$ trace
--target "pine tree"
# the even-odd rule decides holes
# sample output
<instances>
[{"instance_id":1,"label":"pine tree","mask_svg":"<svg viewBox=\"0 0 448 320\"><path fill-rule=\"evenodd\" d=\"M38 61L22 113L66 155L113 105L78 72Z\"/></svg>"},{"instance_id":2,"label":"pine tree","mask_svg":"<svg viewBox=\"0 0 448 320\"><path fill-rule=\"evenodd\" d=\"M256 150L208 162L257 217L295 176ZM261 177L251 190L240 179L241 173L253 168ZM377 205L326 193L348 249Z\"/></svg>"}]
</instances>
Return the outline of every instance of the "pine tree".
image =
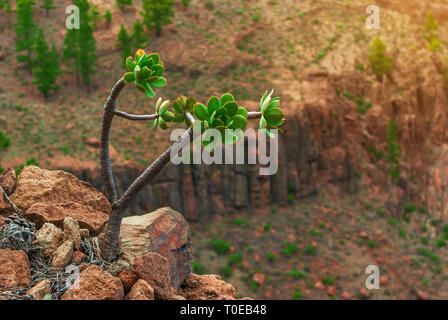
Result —
<instances>
[{"instance_id":1,"label":"pine tree","mask_svg":"<svg viewBox=\"0 0 448 320\"><path fill-rule=\"evenodd\" d=\"M59 88L55 83L60 73L59 62L59 57L54 44L53 44L51 52L49 49L47 42L46 42L44 33L42 29L38 29L35 46L36 50L36 58L33 67L34 76L35 80L34 83L38 84L38 90L43 93L44 97L48 97L48 92L51 90L55 90Z\"/></svg>"},{"instance_id":2,"label":"pine tree","mask_svg":"<svg viewBox=\"0 0 448 320\"><path fill-rule=\"evenodd\" d=\"M370 53L368 57L371 64L372 69L378 80L381 81L384 75L389 75L391 69L393 65L393 57L386 56L386 46L381 40L378 36L374 38L370 47Z\"/></svg>"},{"instance_id":3,"label":"pine tree","mask_svg":"<svg viewBox=\"0 0 448 320\"><path fill-rule=\"evenodd\" d=\"M144 11L139 13L143 16L143 21L146 26L149 30L155 30L157 36L161 36L162 27L172 22L171 17L175 16L174 15L173 6L174 4L174 0L164 0L162 1L158 0L142 0L142 7Z\"/></svg>"},{"instance_id":4,"label":"pine tree","mask_svg":"<svg viewBox=\"0 0 448 320\"><path fill-rule=\"evenodd\" d=\"M110 10L108 9L107 8L103 16L105 20L108 27L109 27L112 19L112 15Z\"/></svg>"},{"instance_id":5,"label":"pine tree","mask_svg":"<svg viewBox=\"0 0 448 320\"><path fill-rule=\"evenodd\" d=\"M128 56L132 56L133 51L132 48L132 43L126 29L122 23L118 35L118 39L116 46L121 49L121 51L120 55L122 59L122 63L121 64L123 68L125 65L125 61Z\"/></svg>"},{"instance_id":6,"label":"pine tree","mask_svg":"<svg viewBox=\"0 0 448 320\"><path fill-rule=\"evenodd\" d=\"M76 74L78 86L81 78L83 85L89 85L91 82L91 75L93 72L93 67L97 59L95 38L93 36L93 30L90 24L89 9L89 4L87 0L75 0L74 4L78 6L80 10L80 29L71 29L67 30L64 41L63 58L70 70L72 72Z\"/></svg>"},{"instance_id":7,"label":"pine tree","mask_svg":"<svg viewBox=\"0 0 448 320\"><path fill-rule=\"evenodd\" d=\"M426 40L428 41L427 46L428 50L433 51L443 51L443 48L440 42L439 38L438 29L438 25L432 12L433 11L429 11L427 15L426 21L424 25L423 35Z\"/></svg>"},{"instance_id":8,"label":"pine tree","mask_svg":"<svg viewBox=\"0 0 448 320\"><path fill-rule=\"evenodd\" d=\"M46 17L50 16L49 15L49 11L56 8L56 7L53 0L44 0L44 3L39 7L46 10Z\"/></svg>"},{"instance_id":9,"label":"pine tree","mask_svg":"<svg viewBox=\"0 0 448 320\"><path fill-rule=\"evenodd\" d=\"M116 5L119 9L123 11L126 6L129 6L133 4L133 0L115 0L116 4Z\"/></svg>"},{"instance_id":10,"label":"pine tree","mask_svg":"<svg viewBox=\"0 0 448 320\"><path fill-rule=\"evenodd\" d=\"M33 12L34 14L33 5L36 3L32 0L18 0L17 5L16 23L15 26L16 37L15 52L26 52L17 55L16 58L19 62L26 62L26 68L31 71L33 48L35 36L35 30L36 26L33 21Z\"/></svg>"},{"instance_id":11,"label":"pine tree","mask_svg":"<svg viewBox=\"0 0 448 320\"><path fill-rule=\"evenodd\" d=\"M148 46L148 35L144 30L143 25L140 20L136 20L132 28L132 36L131 34L133 48L135 49L144 48L147 44Z\"/></svg>"},{"instance_id":12,"label":"pine tree","mask_svg":"<svg viewBox=\"0 0 448 320\"><path fill-rule=\"evenodd\" d=\"M78 49L79 47L78 60L79 70L83 84L88 85L91 83L91 75L93 71L93 67L97 59L96 50L96 44L95 39L93 36L93 30L90 24L90 20L88 15L89 9L89 4L87 0L77 0L75 4L77 4L80 9L80 26L78 40Z\"/></svg>"},{"instance_id":13,"label":"pine tree","mask_svg":"<svg viewBox=\"0 0 448 320\"><path fill-rule=\"evenodd\" d=\"M92 22L92 26L95 31L97 28L97 24L99 21L100 16L99 14L98 7L95 3L91 8L90 13L90 18Z\"/></svg>"}]
</instances>

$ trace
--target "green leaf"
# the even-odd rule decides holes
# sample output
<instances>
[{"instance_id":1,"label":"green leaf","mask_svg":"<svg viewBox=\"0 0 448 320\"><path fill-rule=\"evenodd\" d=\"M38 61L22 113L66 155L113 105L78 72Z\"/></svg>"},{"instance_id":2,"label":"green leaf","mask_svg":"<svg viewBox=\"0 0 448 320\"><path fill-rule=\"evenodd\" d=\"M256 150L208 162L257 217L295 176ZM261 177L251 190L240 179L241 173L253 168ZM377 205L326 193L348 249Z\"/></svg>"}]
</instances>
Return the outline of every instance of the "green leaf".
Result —
<instances>
[{"instance_id":1,"label":"green leaf","mask_svg":"<svg viewBox=\"0 0 448 320\"><path fill-rule=\"evenodd\" d=\"M128 70L128 71L133 72L135 68L136 64L133 60L132 57L127 57L126 62L126 66Z\"/></svg>"},{"instance_id":2,"label":"green leaf","mask_svg":"<svg viewBox=\"0 0 448 320\"><path fill-rule=\"evenodd\" d=\"M159 122L159 118L157 118L154 122L153 127L153 131L156 130L157 127Z\"/></svg>"},{"instance_id":3,"label":"green leaf","mask_svg":"<svg viewBox=\"0 0 448 320\"><path fill-rule=\"evenodd\" d=\"M132 72L128 72L126 73L125 73L123 77L124 83L129 83L134 81L135 80L134 73Z\"/></svg>"},{"instance_id":4,"label":"green leaf","mask_svg":"<svg viewBox=\"0 0 448 320\"><path fill-rule=\"evenodd\" d=\"M240 115L235 115L232 119L233 123L229 126L229 128L234 129L239 129L243 130L246 126L247 124L247 120L244 116Z\"/></svg>"},{"instance_id":5,"label":"green leaf","mask_svg":"<svg viewBox=\"0 0 448 320\"><path fill-rule=\"evenodd\" d=\"M232 117L237 114L238 110L238 106L237 102L233 101L231 101L226 103L222 106L226 109L228 117Z\"/></svg>"},{"instance_id":6,"label":"green leaf","mask_svg":"<svg viewBox=\"0 0 448 320\"><path fill-rule=\"evenodd\" d=\"M174 115L173 113L169 111L165 111L161 116L164 121L167 122L172 122L174 119Z\"/></svg>"},{"instance_id":7,"label":"green leaf","mask_svg":"<svg viewBox=\"0 0 448 320\"><path fill-rule=\"evenodd\" d=\"M180 101L179 100L175 100L173 103L173 108L175 112L180 114L183 113L182 105Z\"/></svg>"},{"instance_id":8,"label":"green leaf","mask_svg":"<svg viewBox=\"0 0 448 320\"><path fill-rule=\"evenodd\" d=\"M159 65L155 65L150 68L153 70L151 76L157 76L159 77L163 75L165 68L163 66Z\"/></svg>"},{"instance_id":9,"label":"green leaf","mask_svg":"<svg viewBox=\"0 0 448 320\"><path fill-rule=\"evenodd\" d=\"M234 98L232 94L228 93L227 93L223 95L220 100L221 101L221 105L224 106L227 102L234 101Z\"/></svg>"},{"instance_id":10,"label":"green leaf","mask_svg":"<svg viewBox=\"0 0 448 320\"><path fill-rule=\"evenodd\" d=\"M154 98L155 97L155 93L154 92L150 86L147 82L144 83L145 95L150 98Z\"/></svg>"},{"instance_id":11,"label":"green leaf","mask_svg":"<svg viewBox=\"0 0 448 320\"><path fill-rule=\"evenodd\" d=\"M153 62L153 64L158 64L160 61L160 54L156 53L155 53L148 55L148 57L149 59L147 60L151 59Z\"/></svg>"},{"instance_id":12,"label":"green leaf","mask_svg":"<svg viewBox=\"0 0 448 320\"><path fill-rule=\"evenodd\" d=\"M162 119L164 118L159 118L159 125L163 130L164 128L164 130L168 128L168 127L164 120Z\"/></svg>"},{"instance_id":13,"label":"green leaf","mask_svg":"<svg viewBox=\"0 0 448 320\"><path fill-rule=\"evenodd\" d=\"M260 120L259 128L261 129L265 129L267 125L265 118L262 116Z\"/></svg>"},{"instance_id":14,"label":"green leaf","mask_svg":"<svg viewBox=\"0 0 448 320\"><path fill-rule=\"evenodd\" d=\"M209 100L207 104L207 108L210 115L211 114L215 111L221 107L221 103L219 98L215 96L212 96Z\"/></svg>"},{"instance_id":15,"label":"green leaf","mask_svg":"<svg viewBox=\"0 0 448 320\"><path fill-rule=\"evenodd\" d=\"M190 97L186 99L185 106L185 111L191 111L194 106L196 103L196 99L192 98L194 97Z\"/></svg>"},{"instance_id":16,"label":"green leaf","mask_svg":"<svg viewBox=\"0 0 448 320\"><path fill-rule=\"evenodd\" d=\"M141 77L144 79L146 79L150 77L151 76L151 72L153 72L147 67L143 67L141 71Z\"/></svg>"},{"instance_id":17,"label":"green leaf","mask_svg":"<svg viewBox=\"0 0 448 320\"><path fill-rule=\"evenodd\" d=\"M224 122L218 118L215 118L212 123L213 127L216 128L220 127L224 127Z\"/></svg>"},{"instance_id":18,"label":"green leaf","mask_svg":"<svg viewBox=\"0 0 448 320\"><path fill-rule=\"evenodd\" d=\"M279 123L283 120L284 116L284 114L282 110L278 108L269 108L265 113L264 111L263 115L267 122L271 124L278 123Z\"/></svg>"},{"instance_id":19,"label":"green leaf","mask_svg":"<svg viewBox=\"0 0 448 320\"><path fill-rule=\"evenodd\" d=\"M206 107L203 105L199 103L197 103L194 108L194 112L197 118L203 121L204 120L209 120L210 118L209 112L208 112Z\"/></svg>"},{"instance_id":20,"label":"green leaf","mask_svg":"<svg viewBox=\"0 0 448 320\"><path fill-rule=\"evenodd\" d=\"M163 77L159 77L158 79L152 82L151 81L151 86L155 88L160 88L166 85L167 84L167 80Z\"/></svg>"},{"instance_id":21,"label":"green leaf","mask_svg":"<svg viewBox=\"0 0 448 320\"><path fill-rule=\"evenodd\" d=\"M137 65L134 69L134 75L135 79L139 79L139 78L141 71L140 66Z\"/></svg>"},{"instance_id":22,"label":"green leaf","mask_svg":"<svg viewBox=\"0 0 448 320\"><path fill-rule=\"evenodd\" d=\"M237 115L240 115L246 118L248 117L248 113L246 109L243 107L239 107L238 110Z\"/></svg>"}]
</instances>

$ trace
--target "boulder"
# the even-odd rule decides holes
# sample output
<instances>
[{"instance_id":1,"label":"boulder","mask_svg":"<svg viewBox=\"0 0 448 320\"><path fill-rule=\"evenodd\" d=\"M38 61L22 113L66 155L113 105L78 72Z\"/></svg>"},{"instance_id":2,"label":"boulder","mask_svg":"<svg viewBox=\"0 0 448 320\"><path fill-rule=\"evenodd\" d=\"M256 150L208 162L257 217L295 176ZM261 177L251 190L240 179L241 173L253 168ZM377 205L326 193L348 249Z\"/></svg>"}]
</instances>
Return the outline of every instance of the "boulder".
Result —
<instances>
[{"instance_id":1,"label":"boulder","mask_svg":"<svg viewBox=\"0 0 448 320\"><path fill-rule=\"evenodd\" d=\"M25 293L28 294L32 296L35 300L40 300L51 291L51 281L47 279L39 282Z\"/></svg>"},{"instance_id":2,"label":"boulder","mask_svg":"<svg viewBox=\"0 0 448 320\"><path fill-rule=\"evenodd\" d=\"M125 299L128 300L154 300L154 291L152 287L145 281L141 279L139 279L132 287L130 291L126 296Z\"/></svg>"},{"instance_id":3,"label":"boulder","mask_svg":"<svg viewBox=\"0 0 448 320\"><path fill-rule=\"evenodd\" d=\"M9 197L13 191L14 191L16 183L16 178L14 169L10 168L9 168L0 175L0 185Z\"/></svg>"},{"instance_id":4,"label":"boulder","mask_svg":"<svg viewBox=\"0 0 448 320\"><path fill-rule=\"evenodd\" d=\"M73 241L74 249L77 250L80 248L81 244L81 238L79 225L78 221L72 218L65 218L63 222L64 236L64 242L69 241Z\"/></svg>"},{"instance_id":5,"label":"boulder","mask_svg":"<svg viewBox=\"0 0 448 320\"><path fill-rule=\"evenodd\" d=\"M150 252L141 257L137 257L134 261L133 270L138 278L144 280L154 289L155 299L162 300L166 300L175 292L171 286L169 266L167 259L159 254L152 252Z\"/></svg>"},{"instance_id":6,"label":"boulder","mask_svg":"<svg viewBox=\"0 0 448 320\"><path fill-rule=\"evenodd\" d=\"M84 253L80 251L75 251L73 254L73 256L72 261L77 264L80 265L82 263L82 259L88 256Z\"/></svg>"},{"instance_id":7,"label":"boulder","mask_svg":"<svg viewBox=\"0 0 448 320\"><path fill-rule=\"evenodd\" d=\"M62 295L61 300L122 300L124 296L123 286L119 278L115 277L104 271L103 271L101 267L95 265L91 265L81 272L79 278L78 286L74 286L68 290Z\"/></svg>"},{"instance_id":8,"label":"boulder","mask_svg":"<svg viewBox=\"0 0 448 320\"><path fill-rule=\"evenodd\" d=\"M58 170L52 171L47 170L34 166L26 166L21 172L17 178L16 188L14 193L11 195L11 199L16 205L20 209L24 212L28 210L32 205L37 203L44 204L49 204L73 202L90 207L94 210L108 214L110 213L111 207L104 195L89 184L80 180L70 173Z\"/></svg>"},{"instance_id":9,"label":"boulder","mask_svg":"<svg viewBox=\"0 0 448 320\"><path fill-rule=\"evenodd\" d=\"M30 263L27 255L23 250L0 249L0 286L6 288L18 288L27 286L30 282L31 278L30 273Z\"/></svg>"},{"instance_id":10,"label":"boulder","mask_svg":"<svg viewBox=\"0 0 448 320\"><path fill-rule=\"evenodd\" d=\"M64 219L68 217L78 221L81 228L85 228L89 230L90 234L97 235L108 220L109 216L102 212L95 210L88 206L72 202L68 202L66 203L37 203L31 206L25 213L25 217L36 224L37 228L38 227L47 222L53 223L57 226L62 228Z\"/></svg>"},{"instance_id":11,"label":"boulder","mask_svg":"<svg viewBox=\"0 0 448 320\"><path fill-rule=\"evenodd\" d=\"M50 257L58 247L62 244L64 236L62 230L58 228L53 224L49 223L45 223L36 233L36 239L34 243L43 247L43 253L46 258Z\"/></svg>"},{"instance_id":12,"label":"boulder","mask_svg":"<svg viewBox=\"0 0 448 320\"><path fill-rule=\"evenodd\" d=\"M222 280L220 276L212 274L210 275L204 275L190 274L185 280L181 286L179 293L188 300L235 300L235 288L230 284Z\"/></svg>"},{"instance_id":13,"label":"boulder","mask_svg":"<svg viewBox=\"0 0 448 320\"><path fill-rule=\"evenodd\" d=\"M134 284L136 283L137 279L137 277L135 273L131 270L123 270L118 276L122 282L125 292L129 292Z\"/></svg>"},{"instance_id":14,"label":"boulder","mask_svg":"<svg viewBox=\"0 0 448 320\"><path fill-rule=\"evenodd\" d=\"M73 241L67 241L57 248L57 249L54 253L52 259L52 268L55 270L61 270L65 268L72 260L73 256Z\"/></svg>"},{"instance_id":15,"label":"boulder","mask_svg":"<svg viewBox=\"0 0 448 320\"><path fill-rule=\"evenodd\" d=\"M187 222L181 214L168 207L165 207L144 215L127 217L122 220L120 235L121 239L121 251L131 253L137 256L141 256L149 252L155 252L163 256L168 260L170 270L171 284L177 290L181 284L191 271L192 264L191 231Z\"/></svg>"}]
</instances>

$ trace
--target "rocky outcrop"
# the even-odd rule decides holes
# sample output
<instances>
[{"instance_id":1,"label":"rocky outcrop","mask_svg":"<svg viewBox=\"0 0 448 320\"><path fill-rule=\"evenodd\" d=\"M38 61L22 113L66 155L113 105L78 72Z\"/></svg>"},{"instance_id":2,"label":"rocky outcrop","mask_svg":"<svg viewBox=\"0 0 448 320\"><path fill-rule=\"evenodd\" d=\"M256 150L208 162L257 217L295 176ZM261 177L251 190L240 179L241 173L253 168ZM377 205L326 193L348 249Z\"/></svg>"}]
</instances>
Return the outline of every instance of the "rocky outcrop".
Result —
<instances>
[{"instance_id":1,"label":"rocky outcrop","mask_svg":"<svg viewBox=\"0 0 448 320\"><path fill-rule=\"evenodd\" d=\"M31 280L30 271L30 263L27 255L23 250L0 249L0 286L6 288L18 288L25 287L29 284Z\"/></svg>"},{"instance_id":2,"label":"rocky outcrop","mask_svg":"<svg viewBox=\"0 0 448 320\"><path fill-rule=\"evenodd\" d=\"M95 265L91 265L81 272L79 278L79 287L74 286L63 294L61 298L63 300L121 300L124 296L123 286L119 278L114 277L101 269L101 267Z\"/></svg>"},{"instance_id":3,"label":"rocky outcrop","mask_svg":"<svg viewBox=\"0 0 448 320\"><path fill-rule=\"evenodd\" d=\"M204 275L190 274L185 280L181 287L179 293L188 300L235 300L235 288L230 284L222 280L220 276L216 275Z\"/></svg>"},{"instance_id":4,"label":"rocky outcrop","mask_svg":"<svg viewBox=\"0 0 448 320\"><path fill-rule=\"evenodd\" d=\"M43 204L55 204L73 202L86 206L91 207L93 210L109 214L111 209L110 205L104 195L87 183L80 180L71 174L67 172L57 170L53 171L46 170L35 166L27 166L22 170L17 179L15 192L11 195L11 199L16 205L20 209L25 212L34 204L38 203Z\"/></svg>"},{"instance_id":5,"label":"rocky outcrop","mask_svg":"<svg viewBox=\"0 0 448 320\"><path fill-rule=\"evenodd\" d=\"M134 260L133 270L137 277L137 278L145 280L154 290L155 299L162 300L166 300L175 293L171 285L169 265L166 258L154 252L151 252L139 257Z\"/></svg>"},{"instance_id":6,"label":"rocky outcrop","mask_svg":"<svg viewBox=\"0 0 448 320\"><path fill-rule=\"evenodd\" d=\"M191 271L192 262L191 235L191 231L189 225L181 214L167 207L165 207L144 215L124 218L122 222L120 235L121 239L121 250L132 254L136 256L141 256L149 252L155 252L166 258L169 264L171 281L173 287L177 289Z\"/></svg>"}]
</instances>

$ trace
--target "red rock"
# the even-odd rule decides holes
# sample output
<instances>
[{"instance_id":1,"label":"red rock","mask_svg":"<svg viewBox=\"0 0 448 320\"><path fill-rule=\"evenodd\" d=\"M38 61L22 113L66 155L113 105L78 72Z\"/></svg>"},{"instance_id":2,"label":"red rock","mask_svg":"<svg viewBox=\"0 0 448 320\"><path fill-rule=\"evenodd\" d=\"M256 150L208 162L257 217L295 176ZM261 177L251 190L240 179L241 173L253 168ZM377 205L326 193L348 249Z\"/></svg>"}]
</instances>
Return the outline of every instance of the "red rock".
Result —
<instances>
[{"instance_id":1,"label":"red rock","mask_svg":"<svg viewBox=\"0 0 448 320\"><path fill-rule=\"evenodd\" d=\"M259 254L255 254L254 261L257 263L261 263L262 261L262 260Z\"/></svg>"},{"instance_id":2,"label":"red rock","mask_svg":"<svg viewBox=\"0 0 448 320\"><path fill-rule=\"evenodd\" d=\"M33 287L26 292L28 294L32 296L36 300L42 300L43 297L51 291L51 281L47 279L39 282Z\"/></svg>"},{"instance_id":3,"label":"red rock","mask_svg":"<svg viewBox=\"0 0 448 320\"><path fill-rule=\"evenodd\" d=\"M255 273L253 276L253 280L258 282L260 286L264 286L262 285L264 284L266 279L266 275L259 273Z\"/></svg>"},{"instance_id":4,"label":"red rock","mask_svg":"<svg viewBox=\"0 0 448 320\"><path fill-rule=\"evenodd\" d=\"M327 294L331 296L334 296L337 290L336 287L332 286L329 286L327 289Z\"/></svg>"},{"instance_id":5,"label":"red rock","mask_svg":"<svg viewBox=\"0 0 448 320\"><path fill-rule=\"evenodd\" d=\"M74 286L68 290L62 295L61 300L122 300L124 296L123 286L119 278L115 277L104 271L99 266L91 265L79 274L79 287Z\"/></svg>"},{"instance_id":6,"label":"red rock","mask_svg":"<svg viewBox=\"0 0 448 320\"><path fill-rule=\"evenodd\" d=\"M8 196L12 194L15 188L16 183L16 179L15 172L13 168L9 168L0 175L0 185L6 193Z\"/></svg>"},{"instance_id":7,"label":"red rock","mask_svg":"<svg viewBox=\"0 0 448 320\"><path fill-rule=\"evenodd\" d=\"M35 223L37 228L48 222L62 228L64 219L68 217L78 221L80 227L88 229L91 234L94 235L98 234L109 218L109 216L103 212L97 211L88 206L72 202L65 203L37 203L33 205L26 211L25 216L26 218Z\"/></svg>"},{"instance_id":8,"label":"red rock","mask_svg":"<svg viewBox=\"0 0 448 320\"><path fill-rule=\"evenodd\" d=\"M86 254L80 251L75 251L73 254L73 256L72 261L77 264L80 265L83 258L87 256Z\"/></svg>"},{"instance_id":9,"label":"red rock","mask_svg":"<svg viewBox=\"0 0 448 320\"><path fill-rule=\"evenodd\" d=\"M27 255L23 250L0 249L0 286L7 288L18 288L27 286L30 282L31 278L30 273L30 263Z\"/></svg>"},{"instance_id":10,"label":"red rock","mask_svg":"<svg viewBox=\"0 0 448 320\"><path fill-rule=\"evenodd\" d=\"M191 240L190 242L191 232L190 227L182 215L168 207L165 207L144 215L138 216L127 217L123 219L120 232L121 240L121 248L122 252L132 253L136 256L141 256L149 252L155 252L166 258L169 264L169 267L172 286L177 289L191 271L192 261Z\"/></svg>"},{"instance_id":11,"label":"red rock","mask_svg":"<svg viewBox=\"0 0 448 320\"><path fill-rule=\"evenodd\" d=\"M99 148L100 144L100 139L98 138L92 138L94 137L86 139L86 145L96 148Z\"/></svg>"},{"instance_id":12,"label":"red rock","mask_svg":"<svg viewBox=\"0 0 448 320\"><path fill-rule=\"evenodd\" d=\"M145 280L154 290L155 298L159 300L167 300L173 293L173 288L171 287L170 272L168 261L166 258L157 253L149 252L143 256L137 257L134 261L133 270L136 274L137 278Z\"/></svg>"},{"instance_id":13,"label":"red rock","mask_svg":"<svg viewBox=\"0 0 448 320\"><path fill-rule=\"evenodd\" d=\"M341 298L345 299L349 300L347 299L352 299L352 296L349 292L345 291L341 294Z\"/></svg>"},{"instance_id":14,"label":"red rock","mask_svg":"<svg viewBox=\"0 0 448 320\"><path fill-rule=\"evenodd\" d=\"M68 217L63 220L64 238L64 242L67 241L72 241L74 246L74 249L77 250L80 248L81 242L81 238L79 225L78 221L69 217Z\"/></svg>"},{"instance_id":15,"label":"red rock","mask_svg":"<svg viewBox=\"0 0 448 320\"><path fill-rule=\"evenodd\" d=\"M381 276L380 277L380 285L382 285L386 286L388 283L389 278L388 277L387 275L383 275Z\"/></svg>"},{"instance_id":16,"label":"red rock","mask_svg":"<svg viewBox=\"0 0 448 320\"><path fill-rule=\"evenodd\" d=\"M54 253L52 259L52 268L55 270L61 270L65 268L72 260L73 256L73 241L67 241L57 248L57 249Z\"/></svg>"},{"instance_id":17,"label":"red rock","mask_svg":"<svg viewBox=\"0 0 448 320\"><path fill-rule=\"evenodd\" d=\"M5 223L4 217L0 216L0 229Z\"/></svg>"},{"instance_id":18,"label":"red rock","mask_svg":"<svg viewBox=\"0 0 448 320\"><path fill-rule=\"evenodd\" d=\"M26 166L18 176L15 191L11 196L11 200L15 203L18 208L25 212L34 204L38 203L43 204L52 204L72 202L91 207L93 210L109 214L111 207L104 195L89 184L80 180L70 173L58 170L52 171L47 170L34 166Z\"/></svg>"},{"instance_id":19,"label":"red rock","mask_svg":"<svg viewBox=\"0 0 448 320\"><path fill-rule=\"evenodd\" d=\"M185 280L181 286L179 293L183 296L188 300L235 300L235 288L230 284L222 280L220 276L216 275L204 275L190 274Z\"/></svg>"},{"instance_id":20,"label":"red rock","mask_svg":"<svg viewBox=\"0 0 448 320\"><path fill-rule=\"evenodd\" d=\"M314 288L321 290L325 289L324 288L324 286L321 281L317 281L314 285Z\"/></svg>"},{"instance_id":21,"label":"red rock","mask_svg":"<svg viewBox=\"0 0 448 320\"><path fill-rule=\"evenodd\" d=\"M370 290L369 292L366 288L362 287L364 288L361 288L360 292L361 296L366 297L364 298L368 298L370 295Z\"/></svg>"},{"instance_id":22,"label":"red rock","mask_svg":"<svg viewBox=\"0 0 448 320\"><path fill-rule=\"evenodd\" d=\"M129 292L134 284L136 283L137 279L137 277L135 273L131 270L123 270L118 276L122 282L125 292Z\"/></svg>"},{"instance_id":23,"label":"red rock","mask_svg":"<svg viewBox=\"0 0 448 320\"><path fill-rule=\"evenodd\" d=\"M360 237L365 239L369 237L368 236L366 232L365 231L361 231L360 233Z\"/></svg>"},{"instance_id":24,"label":"red rock","mask_svg":"<svg viewBox=\"0 0 448 320\"><path fill-rule=\"evenodd\" d=\"M152 287L145 281L141 279L139 279L132 287L130 291L127 295L125 299L128 300L154 300L154 291Z\"/></svg>"},{"instance_id":25,"label":"red rock","mask_svg":"<svg viewBox=\"0 0 448 320\"><path fill-rule=\"evenodd\" d=\"M46 258L50 257L58 247L62 244L64 235L62 231L53 224L49 223L45 223L36 233L36 238L35 243L39 245L44 247L43 253Z\"/></svg>"},{"instance_id":26,"label":"red rock","mask_svg":"<svg viewBox=\"0 0 448 320\"><path fill-rule=\"evenodd\" d=\"M430 296L428 293L421 290L418 290L417 293L417 298L421 300L427 300L431 297Z\"/></svg>"}]
</instances>

